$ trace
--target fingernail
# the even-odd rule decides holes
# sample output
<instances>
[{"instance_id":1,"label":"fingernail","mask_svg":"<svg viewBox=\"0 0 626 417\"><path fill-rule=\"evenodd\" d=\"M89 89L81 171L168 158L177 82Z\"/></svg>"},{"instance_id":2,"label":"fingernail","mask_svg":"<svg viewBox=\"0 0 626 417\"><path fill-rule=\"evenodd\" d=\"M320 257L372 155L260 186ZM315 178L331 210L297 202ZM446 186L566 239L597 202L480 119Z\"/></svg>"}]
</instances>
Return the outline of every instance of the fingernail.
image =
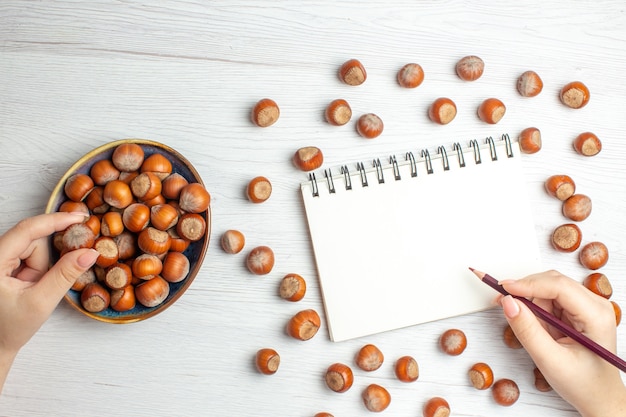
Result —
<instances>
[{"instance_id":1,"label":"fingernail","mask_svg":"<svg viewBox=\"0 0 626 417\"><path fill-rule=\"evenodd\" d=\"M83 218L87 218L90 216L87 213L83 212L76 211L74 212L69 212L67 213L75 216L79 216Z\"/></svg>"},{"instance_id":2,"label":"fingernail","mask_svg":"<svg viewBox=\"0 0 626 417\"><path fill-rule=\"evenodd\" d=\"M99 252L93 249L92 249L79 256L77 260L78 265L83 268L88 268L94 265L99 256Z\"/></svg>"},{"instance_id":3,"label":"fingernail","mask_svg":"<svg viewBox=\"0 0 626 417\"><path fill-rule=\"evenodd\" d=\"M520 314L520 309L518 303L512 296L508 295L502 298L501 303L504 313L506 317L511 319L516 317Z\"/></svg>"},{"instance_id":4,"label":"fingernail","mask_svg":"<svg viewBox=\"0 0 626 417\"><path fill-rule=\"evenodd\" d=\"M509 279L505 279L498 282L498 284L502 286L502 285L506 285L511 284L515 282L515 280Z\"/></svg>"}]
</instances>

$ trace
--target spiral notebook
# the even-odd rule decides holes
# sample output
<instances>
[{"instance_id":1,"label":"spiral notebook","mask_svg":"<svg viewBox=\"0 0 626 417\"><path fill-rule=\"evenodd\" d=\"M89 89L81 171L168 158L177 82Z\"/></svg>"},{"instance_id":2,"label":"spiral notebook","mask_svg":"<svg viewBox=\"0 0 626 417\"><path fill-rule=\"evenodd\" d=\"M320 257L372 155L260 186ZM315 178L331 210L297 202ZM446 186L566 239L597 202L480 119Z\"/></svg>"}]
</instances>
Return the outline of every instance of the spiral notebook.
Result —
<instances>
[{"instance_id":1,"label":"spiral notebook","mask_svg":"<svg viewBox=\"0 0 626 417\"><path fill-rule=\"evenodd\" d=\"M492 308L496 293L468 271L470 266L500 278L518 278L540 270L540 256L523 171L518 143L505 134L499 139L474 140L465 145L440 146L435 154L424 150L372 161L311 174L308 180L300 185L318 272L330 338L334 341L341 341Z\"/></svg>"}]
</instances>

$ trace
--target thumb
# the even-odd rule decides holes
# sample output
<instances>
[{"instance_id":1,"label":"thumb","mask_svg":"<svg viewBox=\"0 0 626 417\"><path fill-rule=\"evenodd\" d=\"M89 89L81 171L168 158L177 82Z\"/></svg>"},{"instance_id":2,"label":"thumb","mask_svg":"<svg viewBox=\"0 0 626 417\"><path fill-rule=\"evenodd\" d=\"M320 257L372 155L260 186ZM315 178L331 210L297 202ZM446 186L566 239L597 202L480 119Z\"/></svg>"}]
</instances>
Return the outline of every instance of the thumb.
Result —
<instances>
[{"instance_id":1,"label":"thumb","mask_svg":"<svg viewBox=\"0 0 626 417\"><path fill-rule=\"evenodd\" d=\"M60 258L39 281L33 288L37 299L52 311L74 283L78 277L94 265L100 253L93 249L78 249L67 253Z\"/></svg>"},{"instance_id":2,"label":"thumb","mask_svg":"<svg viewBox=\"0 0 626 417\"><path fill-rule=\"evenodd\" d=\"M537 318L526 305L509 295L501 298L501 303L506 319L519 341L525 348L537 366L541 369L545 366L550 363L550 358L559 357L560 346L545 329Z\"/></svg>"}]
</instances>

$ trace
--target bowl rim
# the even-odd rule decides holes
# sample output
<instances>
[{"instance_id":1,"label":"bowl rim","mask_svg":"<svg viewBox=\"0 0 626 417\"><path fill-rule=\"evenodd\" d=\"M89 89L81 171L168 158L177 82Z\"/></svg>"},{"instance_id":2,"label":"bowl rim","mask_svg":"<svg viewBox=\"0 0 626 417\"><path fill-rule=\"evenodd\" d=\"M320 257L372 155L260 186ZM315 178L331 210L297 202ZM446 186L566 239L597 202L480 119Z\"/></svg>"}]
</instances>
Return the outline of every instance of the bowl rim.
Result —
<instances>
[{"instance_id":1,"label":"bowl rim","mask_svg":"<svg viewBox=\"0 0 626 417\"><path fill-rule=\"evenodd\" d=\"M211 210L210 205L205 212L201 213L205 215L207 224L206 235L195 265L189 272L188 276L175 293L168 300L156 307L148 309L140 314L114 318L86 311L71 298L68 291L64 296L65 301L75 309L87 316L98 321L115 324L125 324L139 322L155 316L173 305L187 290L199 272L208 249L211 231ZM55 209L55 197L64 193L64 186L68 178L93 157L123 144L130 143L155 147L173 155L181 161L191 173L196 181L204 186L202 178L191 162L179 152L169 146L157 141L138 138L127 138L108 142L89 151L70 166L59 180L50 195L45 210L45 214L52 213ZM54 250L51 244L50 251ZM51 256L51 266L53 260Z\"/></svg>"}]
</instances>

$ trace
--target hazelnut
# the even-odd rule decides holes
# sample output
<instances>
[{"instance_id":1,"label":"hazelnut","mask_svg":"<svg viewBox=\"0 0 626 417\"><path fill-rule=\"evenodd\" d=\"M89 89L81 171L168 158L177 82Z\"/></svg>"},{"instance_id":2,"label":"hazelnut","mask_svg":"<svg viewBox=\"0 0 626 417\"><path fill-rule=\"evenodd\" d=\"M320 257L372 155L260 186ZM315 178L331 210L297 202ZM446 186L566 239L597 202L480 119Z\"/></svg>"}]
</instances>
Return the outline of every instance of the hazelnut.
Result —
<instances>
[{"instance_id":1,"label":"hazelnut","mask_svg":"<svg viewBox=\"0 0 626 417\"><path fill-rule=\"evenodd\" d=\"M134 276L142 280L147 280L151 279L160 274L163 268L162 260L158 256L149 254L141 254L134 259L131 264L132 272Z\"/></svg>"},{"instance_id":2,"label":"hazelnut","mask_svg":"<svg viewBox=\"0 0 626 417\"><path fill-rule=\"evenodd\" d=\"M260 127L268 127L274 124L279 118L280 114L280 110L276 102L268 98L264 98L257 102L253 108L251 117L254 124Z\"/></svg>"},{"instance_id":3,"label":"hazelnut","mask_svg":"<svg viewBox=\"0 0 626 417\"><path fill-rule=\"evenodd\" d=\"M449 417L450 413L450 407L448 402L444 398L440 397L433 397L428 400L424 405L423 410L423 417Z\"/></svg>"},{"instance_id":4,"label":"hazelnut","mask_svg":"<svg viewBox=\"0 0 626 417\"><path fill-rule=\"evenodd\" d=\"M560 99L563 104L569 107L574 109L578 109L584 107L588 102L590 98L590 94L589 90L586 85L579 81L575 81L567 84L561 89L560 94Z\"/></svg>"},{"instance_id":5,"label":"hazelnut","mask_svg":"<svg viewBox=\"0 0 626 417\"><path fill-rule=\"evenodd\" d=\"M267 246L260 246L251 250L247 257L246 264L248 268L253 274L260 275L264 275L270 273L274 265L274 254L272 250Z\"/></svg>"},{"instance_id":6,"label":"hazelnut","mask_svg":"<svg viewBox=\"0 0 626 417\"><path fill-rule=\"evenodd\" d=\"M163 180L172 173L172 165L168 158L163 155L159 153L154 153L145 159L140 168L140 172L151 172L155 174L161 181Z\"/></svg>"},{"instance_id":7,"label":"hazelnut","mask_svg":"<svg viewBox=\"0 0 626 417\"><path fill-rule=\"evenodd\" d=\"M192 242L198 241L204 237L207 225L205 220L200 214L194 213L186 213L180 217L176 226L176 230L179 236Z\"/></svg>"},{"instance_id":8,"label":"hazelnut","mask_svg":"<svg viewBox=\"0 0 626 417\"><path fill-rule=\"evenodd\" d=\"M619 326L620 322L621 324L622 312L621 307L614 301L610 301L613 307L615 313L616 321L616 326Z\"/></svg>"},{"instance_id":9,"label":"hazelnut","mask_svg":"<svg viewBox=\"0 0 626 417\"><path fill-rule=\"evenodd\" d=\"M503 340L506 346L512 349L519 349L523 348L523 346L515 334L513 330L510 325L506 325L503 332Z\"/></svg>"},{"instance_id":10,"label":"hazelnut","mask_svg":"<svg viewBox=\"0 0 626 417\"><path fill-rule=\"evenodd\" d=\"M178 252L168 252L163 261L163 268L160 276L169 282L174 283L180 282L186 278L190 269L190 261L185 254Z\"/></svg>"},{"instance_id":11,"label":"hazelnut","mask_svg":"<svg viewBox=\"0 0 626 417\"><path fill-rule=\"evenodd\" d=\"M579 222L584 220L590 215L592 208L592 204L591 200L588 196L581 194L574 194L567 199L563 203L562 209L563 215L571 220Z\"/></svg>"},{"instance_id":12,"label":"hazelnut","mask_svg":"<svg viewBox=\"0 0 626 417\"><path fill-rule=\"evenodd\" d=\"M500 379L493 384L492 389L492 395L496 403L503 406L510 406L518 400L520 393L518 386L513 380L507 379Z\"/></svg>"},{"instance_id":13,"label":"hazelnut","mask_svg":"<svg viewBox=\"0 0 626 417\"><path fill-rule=\"evenodd\" d=\"M179 218L179 211L173 206L169 204L158 204L150 207L150 221L151 225L157 229L165 231L174 227L175 227L178 222Z\"/></svg>"},{"instance_id":14,"label":"hazelnut","mask_svg":"<svg viewBox=\"0 0 626 417\"><path fill-rule=\"evenodd\" d=\"M124 224L122 220L122 214L118 212L110 211L102 216L100 229L103 236L107 236L114 237L120 234L124 231Z\"/></svg>"},{"instance_id":15,"label":"hazelnut","mask_svg":"<svg viewBox=\"0 0 626 417\"><path fill-rule=\"evenodd\" d=\"M455 117L457 113L457 109L455 104L450 98L442 97L435 100L431 105L428 113L429 117L433 122L444 125L450 123Z\"/></svg>"},{"instance_id":16,"label":"hazelnut","mask_svg":"<svg viewBox=\"0 0 626 417\"><path fill-rule=\"evenodd\" d=\"M103 236L98 237L94 243L93 248L99 252L99 256L95 264L103 268L106 268L114 264L118 261L119 257L119 250L114 238Z\"/></svg>"},{"instance_id":17,"label":"hazelnut","mask_svg":"<svg viewBox=\"0 0 626 417\"><path fill-rule=\"evenodd\" d=\"M132 272L130 266L124 263L116 263L106 269L104 281L107 286L111 289L115 290L124 288L129 285L130 285L132 277Z\"/></svg>"},{"instance_id":18,"label":"hazelnut","mask_svg":"<svg viewBox=\"0 0 626 417\"><path fill-rule=\"evenodd\" d=\"M247 198L254 203L261 203L265 201L270 198L272 190L272 186L270 181L265 177L259 176L254 178L248 183L246 191Z\"/></svg>"},{"instance_id":19,"label":"hazelnut","mask_svg":"<svg viewBox=\"0 0 626 417\"><path fill-rule=\"evenodd\" d=\"M409 356L402 356L396 361L394 369L396 377L403 382L413 382L417 380L419 376L419 367L417 361L413 357Z\"/></svg>"},{"instance_id":20,"label":"hazelnut","mask_svg":"<svg viewBox=\"0 0 626 417\"><path fill-rule=\"evenodd\" d=\"M295 314L289 321L287 327L287 334L290 336L299 340L305 341L311 339L318 331L321 325L320 317L316 311L312 309L306 309L308 310L303 310Z\"/></svg>"},{"instance_id":21,"label":"hazelnut","mask_svg":"<svg viewBox=\"0 0 626 417\"><path fill-rule=\"evenodd\" d=\"M266 375L270 375L276 373L280 364L280 357L278 353L273 349L269 348L264 348L257 351L255 361L256 366L259 371L260 372Z\"/></svg>"},{"instance_id":22,"label":"hazelnut","mask_svg":"<svg viewBox=\"0 0 626 417\"><path fill-rule=\"evenodd\" d=\"M156 277L138 284L135 288L135 296L137 301L145 307L155 307L163 303L169 294L170 288L168 282L159 276L154 276Z\"/></svg>"},{"instance_id":23,"label":"hazelnut","mask_svg":"<svg viewBox=\"0 0 626 417\"><path fill-rule=\"evenodd\" d=\"M359 60L355 59L351 59L342 64L339 70L339 78L345 83L352 86L356 86L360 85L366 81L367 75L365 69Z\"/></svg>"},{"instance_id":24,"label":"hazelnut","mask_svg":"<svg viewBox=\"0 0 626 417\"><path fill-rule=\"evenodd\" d=\"M72 286L71 289L75 291L82 291L85 287L88 284L96 281L95 271L91 268L90 268L79 276Z\"/></svg>"},{"instance_id":25,"label":"hazelnut","mask_svg":"<svg viewBox=\"0 0 626 417\"><path fill-rule=\"evenodd\" d=\"M526 71L519 76L517 80L517 89L520 95L524 97L534 97L538 95L543 89L543 82L537 73L533 71Z\"/></svg>"},{"instance_id":26,"label":"hazelnut","mask_svg":"<svg viewBox=\"0 0 626 417\"><path fill-rule=\"evenodd\" d=\"M607 299L611 298L613 291L612 286L609 280L606 275L601 273L596 272L588 275L583 281L583 285L591 291L596 294Z\"/></svg>"},{"instance_id":27,"label":"hazelnut","mask_svg":"<svg viewBox=\"0 0 626 417\"><path fill-rule=\"evenodd\" d=\"M104 187L103 196L104 201L111 206L120 209L124 209L133 202L133 195L129 185L119 180L112 180L107 183Z\"/></svg>"},{"instance_id":28,"label":"hazelnut","mask_svg":"<svg viewBox=\"0 0 626 417\"><path fill-rule=\"evenodd\" d=\"M334 417L331 413L325 412L319 412L321 413L316 413L314 417Z\"/></svg>"},{"instance_id":29,"label":"hazelnut","mask_svg":"<svg viewBox=\"0 0 626 417\"><path fill-rule=\"evenodd\" d=\"M590 132L583 132L576 137L573 143L573 146L576 152L584 156L588 156L588 157L597 155L602 149L602 144L600 140L594 133Z\"/></svg>"},{"instance_id":30,"label":"hazelnut","mask_svg":"<svg viewBox=\"0 0 626 417\"><path fill-rule=\"evenodd\" d=\"M96 214L100 214L104 213L108 211L110 206L104 201L103 196L104 188L101 186L95 186L92 190L87 196L84 200L88 208L92 213Z\"/></svg>"},{"instance_id":31,"label":"hazelnut","mask_svg":"<svg viewBox=\"0 0 626 417\"><path fill-rule=\"evenodd\" d=\"M545 377L541 371L536 367L535 367L533 372L535 377L534 384L537 390L541 392L548 392L552 390L552 388L545 378Z\"/></svg>"},{"instance_id":32,"label":"hazelnut","mask_svg":"<svg viewBox=\"0 0 626 417\"><path fill-rule=\"evenodd\" d=\"M129 285L122 289L116 290L112 290L110 294L110 307L114 310L120 312L131 310L136 306L136 300L133 286Z\"/></svg>"},{"instance_id":33,"label":"hazelnut","mask_svg":"<svg viewBox=\"0 0 626 417\"><path fill-rule=\"evenodd\" d=\"M333 391L339 393L345 392L350 389L353 384L354 380L353 373L350 367L344 364L340 363L337 363L330 365L326 372L325 376L325 380L328 387Z\"/></svg>"},{"instance_id":34,"label":"hazelnut","mask_svg":"<svg viewBox=\"0 0 626 417\"><path fill-rule=\"evenodd\" d=\"M173 173L162 181L162 189L161 193L165 199L174 200L178 200L181 192L182 188L189 184L185 177L177 173Z\"/></svg>"},{"instance_id":35,"label":"hazelnut","mask_svg":"<svg viewBox=\"0 0 626 417\"><path fill-rule=\"evenodd\" d=\"M389 406L391 401L391 397L388 391L383 387L379 385L375 384L370 384L362 393L362 399L365 406L369 411L376 412L380 412L384 410Z\"/></svg>"},{"instance_id":36,"label":"hazelnut","mask_svg":"<svg viewBox=\"0 0 626 417\"><path fill-rule=\"evenodd\" d=\"M551 245L557 250L563 252L574 252L580 246L582 238L582 233L580 229L577 225L571 223L569 224L564 224L557 227L553 232L551 238Z\"/></svg>"},{"instance_id":37,"label":"hazelnut","mask_svg":"<svg viewBox=\"0 0 626 417\"><path fill-rule=\"evenodd\" d=\"M350 106L346 100L342 99L336 99L331 102L326 108L325 113L325 118L329 124L336 126L340 126L344 125L350 121L352 116L352 111Z\"/></svg>"},{"instance_id":38,"label":"hazelnut","mask_svg":"<svg viewBox=\"0 0 626 417\"><path fill-rule=\"evenodd\" d=\"M356 127L358 134L367 139L373 139L379 136L383 132L384 126L383 122L381 118L375 114L371 113L368 113L361 116L357 121Z\"/></svg>"},{"instance_id":39,"label":"hazelnut","mask_svg":"<svg viewBox=\"0 0 626 417\"><path fill-rule=\"evenodd\" d=\"M101 220L98 216L94 215L90 215L84 223L84 224L91 228L95 236L99 235L101 231Z\"/></svg>"},{"instance_id":40,"label":"hazelnut","mask_svg":"<svg viewBox=\"0 0 626 417\"><path fill-rule=\"evenodd\" d=\"M123 172L130 172L139 170L144 160L144 151L140 145L133 143L125 143L117 146L113 152L111 159L114 166L119 170Z\"/></svg>"},{"instance_id":41,"label":"hazelnut","mask_svg":"<svg viewBox=\"0 0 626 417\"><path fill-rule=\"evenodd\" d=\"M506 110L504 103L496 98L488 98L483 101L478 108L478 117L483 121L490 124L496 124L504 117Z\"/></svg>"},{"instance_id":42,"label":"hazelnut","mask_svg":"<svg viewBox=\"0 0 626 417\"><path fill-rule=\"evenodd\" d=\"M69 200L67 200L61 204L58 210L60 212L78 212L85 213L86 215L90 215L89 210L86 204L82 202L76 202Z\"/></svg>"},{"instance_id":43,"label":"hazelnut","mask_svg":"<svg viewBox=\"0 0 626 417\"><path fill-rule=\"evenodd\" d=\"M143 172L136 176L130 183L132 194L140 200L151 200L161 194L162 186L160 178L154 172Z\"/></svg>"},{"instance_id":44,"label":"hazelnut","mask_svg":"<svg viewBox=\"0 0 626 417\"><path fill-rule=\"evenodd\" d=\"M400 86L407 88L415 88L419 86L423 82L424 78L424 72L422 68L419 64L414 63L410 63L405 65L398 71L397 76L397 80Z\"/></svg>"},{"instance_id":45,"label":"hazelnut","mask_svg":"<svg viewBox=\"0 0 626 417\"><path fill-rule=\"evenodd\" d=\"M110 300L110 294L105 288L96 282L94 282L86 285L82 291L80 296L81 304L86 311L93 313L104 311L109 306Z\"/></svg>"},{"instance_id":46,"label":"hazelnut","mask_svg":"<svg viewBox=\"0 0 626 417\"><path fill-rule=\"evenodd\" d=\"M150 209L147 205L140 203L134 203L127 206L124 210L122 214L122 221L124 226L131 232L138 233L145 229L148 225L150 221ZM110 212L105 214L105 216L110 213Z\"/></svg>"},{"instance_id":47,"label":"hazelnut","mask_svg":"<svg viewBox=\"0 0 626 417\"><path fill-rule=\"evenodd\" d=\"M227 253L231 254L235 254L240 252L243 248L245 244L245 239L244 234L237 230L226 230L221 237L220 241L222 249Z\"/></svg>"},{"instance_id":48,"label":"hazelnut","mask_svg":"<svg viewBox=\"0 0 626 417\"><path fill-rule=\"evenodd\" d=\"M530 127L523 130L520 134L519 139L519 143L521 151L527 154L533 154L541 150L542 144L541 134L538 128Z\"/></svg>"},{"instance_id":49,"label":"hazelnut","mask_svg":"<svg viewBox=\"0 0 626 417\"><path fill-rule=\"evenodd\" d=\"M93 181L96 185L105 186L108 182L119 179L120 172L113 164L109 159L104 159L94 163L91 168L89 174Z\"/></svg>"},{"instance_id":50,"label":"hazelnut","mask_svg":"<svg viewBox=\"0 0 626 417\"><path fill-rule=\"evenodd\" d=\"M170 236L166 231L162 231L150 226L140 232L137 239L138 246L144 253L154 255L162 255L168 252L171 244Z\"/></svg>"},{"instance_id":51,"label":"hazelnut","mask_svg":"<svg viewBox=\"0 0 626 417\"><path fill-rule=\"evenodd\" d=\"M180 191L178 203L181 209L187 212L194 213L201 213L208 209L210 202L210 194L202 184L198 183L190 183L182 188Z\"/></svg>"},{"instance_id":52,"label":"hazelnut","mask_svg":"<svg viewBox=\"0 0 626 417\"><path fill-rule=\"evenodd\" d=\"M383 353L376 346L372 344L367 344L360 349L357 354L355 361L359 368L365 371L372 371L376 370L382 366L384 359Z\"/></svg>"},{"instance_id":53,"label":"hazelnut","mask_svg":"<svg viewBox=\"0 0 626 417\"><path fill-rule=\"evenodd\" d=\"M72 251L81 248L90 248L94 246L95 240L95 236L93 230L87 225L83 223L78 223L70 226L65 230L62 236L62 247L67 251Z\"/></svg>"},{"instance_id":54,"label":"hazelnut","mask_svg":"<svg viewBox=\"0 0 626 417\"><path fill-rule=\"evenodd\" d=\"M490 388L493 383L494 379L493 372L489 365L485 363L480 362L473 365L470 369L468 373L470 381L473 387L479 390L484 390Z\"/></svg>"},{"instance_id":55,"label":"hazelnut","mask_svg":"<svg viewBox=\"0 0 626 417\"><path fill-rule=\"evenodd\" d=\"M474 81L481 77L484 71L484 61L480 58L476 56L470 55L462 58L457 62L456 67L456 72L459 77L460 78L465 81Z\"/></svg>"},{"instance_id":56,"label":"hazelnut","mask_svg":"<svg viewBox=\"0 0 626 417\"><path fill-rule=\"evenodd\" d=\"M576 187L574 182L570 176L566 175L553 175L548 178L545 183L545 188L549 195L553 196L562 201L566 200L570 197L575 193Z\"/></svg>"},{"instance_id":57,"label":"hazelnut","mask_svg":"<svg viewBox=\"0 0 626 417\"><path fill-rule=\"evenodd\" d=\"M588 269L595 270L599 269L605 265L608 261L609 256L608 249L603 243L599 242L590 242L582 247L579 253L579 259L581 264Z\"/></svg>"},{"instance_id":58,"label":"hazelnut","mask_svg":"<svg viewBox=\"0 0 626 417\"><path fill-rule=\"evenodd\" d=\"M465 334L461 330L455 329L451 329L444 332L441 336L439 340L439 345L443 352L449 355L455 356L459 355L464 351L467 346L467 340Z\"/></svg>"},{"instance_id":59,"label":"hazelnut","mask_svg":"<svg viewBox=\"0 0 626 417\"><path fill-rule=\"evenodd\" d=\"M323 162L323 155L322 151L318 148L313 146L306 146L308 147L303 147L297 150L293 157L293 161L294 165L303 171L311 171L317 169L322 166Z\"/></svg>"},{"instance_id":60,"label":"hazelnut","mask_svg":"<svg viewBox=\"0 0 626 417\"><path fill-rule=\"evenodd\" d=\"M78 173L69 177L66 182L64 186L64 191L67 197L71 200L76 202L83 201L87 196L93 189L95 185L91 177L85 174Z\"/></svg>"},{"instance_id":61,"label":"hazelnut","mask_svg":"<svg viewBox=\"0 0 626 417\"><path fill-rule=\"evenodd\" d=\"M306 283L303 277L299 275L294 273L290 273L283 277L281 281L279 289L279 293L280 297L286 300L294 302L299 301L303 298L306 292Z\"/></svg>"}]
</instances>

